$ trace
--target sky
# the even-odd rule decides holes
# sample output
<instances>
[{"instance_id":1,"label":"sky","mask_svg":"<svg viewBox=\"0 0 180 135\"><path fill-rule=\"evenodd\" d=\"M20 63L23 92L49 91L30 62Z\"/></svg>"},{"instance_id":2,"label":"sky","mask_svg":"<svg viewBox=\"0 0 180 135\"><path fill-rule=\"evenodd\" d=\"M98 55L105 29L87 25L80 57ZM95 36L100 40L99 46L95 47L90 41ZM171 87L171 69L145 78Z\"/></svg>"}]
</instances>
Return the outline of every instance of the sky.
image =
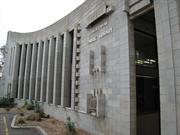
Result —
<instances>
[{"instance_id":1,"label":"sky","mask_svg":"<svg viewBox=\"0 0 180 135\"><path fill-rule=\"evenodd\" d=\"M86 0L0 0L0 46L1 46L6 44L7 34L8 31L23 32L30 32L42 29L54 23L69 13L84 2Z\"/></svg>"}]
</instances>

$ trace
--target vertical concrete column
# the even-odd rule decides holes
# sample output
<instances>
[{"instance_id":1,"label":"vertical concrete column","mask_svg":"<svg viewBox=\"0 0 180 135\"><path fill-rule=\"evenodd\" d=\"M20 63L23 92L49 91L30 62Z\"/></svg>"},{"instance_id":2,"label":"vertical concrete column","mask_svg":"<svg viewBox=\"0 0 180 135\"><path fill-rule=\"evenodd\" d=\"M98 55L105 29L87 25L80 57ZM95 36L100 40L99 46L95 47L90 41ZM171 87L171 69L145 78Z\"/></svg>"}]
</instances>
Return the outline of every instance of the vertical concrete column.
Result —
<instances>
[{"instance_id":1,"label":"vertical concrete column","mask_svg":"<svg viewBox=\"0 0 180 135\"><path fill-rule=\"evenodd\" d=\"M26 61L25 63L26 57L26 45L24 44L22 44L22 48L20 62L19 73L18 88L18 99L24 98L23 97L23 96L24 90L23 92L24 88L23 90L24 83L24 79L25 65Z\"/></svg>"},{"instance_id":2,"label":"vertical concrete column","mask_svg":"<svg viewBox=\"0 0 180 135\"><path fill-rule=\"evenodd\" d=\"M175 69L176 88L176 106L177 114L176 112L177 116L177 134L180 135L180 76L179 78L180 74L180 65L179 61L180 57L180 0L174 0L176 1L172 0L173 1L169 0L169 5L171 26L172 41L173 45L173 49ZM178 18L178 20L176 19L174 18ZM176 13L175 11L176 9ZM175 5L177 6L174 6Z\"/></svg>"},{"instance_id":3,"label":"vertical concrete column","mask_svg":"<svg viewBox=\"0 0 180 135\"><path fill-rule=\"evenodd\" d=\"M180 90L179 92L180 80L179 76L180 74L180 65L179 61L180 57L180 28L179 7L178 0L160 0L162 1L155 0L154 3L155 11L157 35L158 49L159 70L160 86L160 91L161 113L161 134L164 135L180 135ZM178 101L179 103L179 108L178 105ZM179 100L178 98L179 95Z\"/></svg>"},{"instance_id":4,"label":"vertical concrete column","mask_svg":"<svg viewBox=\"0 0 180 135\"><path fill-rule=\"evenodd\" d=\"M20 55L20 48L19 44L16 44L15 49L14 63L13 67L12 78L12 83L11 96L12 98L16 98L18 87L18 77L19 69Z\"/></svg>"},{"instance_id":5,"label":"vertical concrete column","mask_svg":"<svg viewBox=\"0 0 180 135\"><path fill-rule=\"evenodd\" d=\"M74 36L70 38L74 38L70 40L74 40L72 42L73 45L72 50L72 64L71 73L72 71L71 76L71 94L72 92L71 97L71 108L74 109L75 109L75 101L74 103L75 99L75 95L76 95L77 97L77 93L75 94L75 91L77 92L77 89L75 88L77 88L75 84L76 80L80 80L79 79L79 78L77 79L76 74L77 76L76 72L77 74L77 65L79 65L79 62L78 64L76 60L77 54L77 50L78 48L80 52L80 46L81 45L77 46L77 42L80 42L81 39L76 37L78 37L78 33L80 36L80 34L77 27L80 27L79 24L74 28L73 33ZM78 53L78 56L80 56L80 53ZM78 69L79 71L79 68Z\"/></svg>"},{"instance_id":6,"label":"vertical concrete column","mask_svg":"<svg viewBox=\"0 0 180 135\"><path fill-rule=\"evenodd\" d=\"M38 52L37 60L37 64L36 77L35 93L35 100L39 101L40 99L41 84L41 78L42 68L42 64L43 50L44 42L42 41L40 41Z\"/></svg>"},{"instance_id":7,"label":"vertical concrete column","mask_svg":"<svg viewBox=\"0 0 180 135\"><path fill-rule=\"evenodd\" d=\"M12 56L12 60L11 64L10 75L12 76L13 69L14 61L13 59L15 54L15 47L13 47Z\"/></svg>"},{"instance_id":8,"label":"vertical concrete column","mask_svg":"<svg viewBox=\"0 0 180 135\"><path fill-rule=\"evenodd\" d=\"M54 70L54 88L53 93L54 91L53 95L54 99L53 97L53 104L58 105L61 103L61 82L62 70L61 66L62 68L62 59L63 49L62 51L63 47L63 40L60 34L59 33L57 40L55 52L55 62L54 67L55 65Z\"/></svg>"},{"instance_id":9,"label":"vertical concrete column","mask_svg":"<svg viewBox=\"0 0 180 135\"><path fill-rule=\"evenodd\" d=\"M9 75L11 75L11 70L12 64L13 52L13 48L10 48L11 52L10 50L9 61Z\"/></svg>"},{"instance_id":10,"label":"vertical concrete column","mask_svg":"<svg viewBox=\"0 0 180 135\"><path fill-rule=\"evenodd\" d=\"M56 40L53 35L50 39L49 52L48 58L48 62L47 77L47 92L46 99L47 103L53 103L53 86L54 82L53 84L54 80L54 66L55 50L55 46Z\"/></svg>"},{"instance_id":11,"label":"vertical concrete column","mask_svg":"<svg viewBox=\"0 0 180 135\"><path fill-rule=\"evenodd\" d=\"M127 95L129 95L130 103L129 101L130 105L130 134L132 135L136 135L137 123L136 117L137 113L136 115L137 110L136 105L136 73L135 56L135 46L134 42L135 44L134 35L134 29L133 25L131 21L128 21L128 27L129 27L127 32L128 34L128 40L129 56L129 84L130 84L129 88L130 94ZM128 20L128 15L127 18Z\"/></svg>"},{"instance_id":12,"label":"vertical concrete column","mask_svg":"<svg viewBox=\"0 0 180 135\"><path fill-rule=\"evenodd\" d=\"M41 87L40 100L42 102L46 101L46 95L47 81L47 72L48 58L49 43L49 40L47 39L46 38L43 50L42 66L41 83Z\"/></svg>"},{"instance_id":13,"label":"vertical concrete column","mask_svg":"<svg viewBox=\"0 0 180 135\"><path fill-rule=\"evenodd\" d=\"M24 83L24 88L23 99L28 99L29 97L29 86L30 74L31 64L32 50L32 46L30 42L27 46L26 60L25 63L26 61L25 68Z\"/></svg>"},{"instance_id":14,"label":"vertical concrete column","mask_svg":"<svg viewBox=\"0 0 180 135\"><path fill-rule=\"evenodd\" d=\"M68 107L71 99L70 95L71 83L71 50L72 48L71 43L70 34L67 30L67 32L65 32L64 36L63 51L63 55L62 72L62 84L61 88L62 92L61 99L61 105L64 107Z\"/></svg>"},{"instance_id":15,"label":"vertical concrete column","mask_svg":"<svg viewBox=\"0 0 180 135\"><path fill-rule=\"evenodd\" d=\"M29 100L34 100L35 98L34 99L35 95L35 85L36 73L37 61L37 57L38 47L36 42L34 42L33 47L32 54L31 67L30 76L30 80L29 95Z\"/></svg>"}]
</instances>

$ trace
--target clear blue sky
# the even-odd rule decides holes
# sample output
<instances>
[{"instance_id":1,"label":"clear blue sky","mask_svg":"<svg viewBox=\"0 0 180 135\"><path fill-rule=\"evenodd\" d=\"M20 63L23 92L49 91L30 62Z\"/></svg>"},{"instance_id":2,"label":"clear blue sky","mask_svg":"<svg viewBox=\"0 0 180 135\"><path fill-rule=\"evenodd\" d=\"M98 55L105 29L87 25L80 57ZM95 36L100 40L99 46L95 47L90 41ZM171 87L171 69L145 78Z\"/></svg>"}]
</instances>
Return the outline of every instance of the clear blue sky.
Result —
<instances>
[{"instance_id":1,"label":"clear blue sky","mask_svg":"<svg viewBox=\"0 0 180 135\"><path fill-rule=\"evenodd\" d=\"M25 32L29 32L38 30L48 26L57 21L69 13L74 9L84 2L86 0L0 0L0 46L5 45L6 43L7 33L8 31Z\"/></svg>"}]
</instances>

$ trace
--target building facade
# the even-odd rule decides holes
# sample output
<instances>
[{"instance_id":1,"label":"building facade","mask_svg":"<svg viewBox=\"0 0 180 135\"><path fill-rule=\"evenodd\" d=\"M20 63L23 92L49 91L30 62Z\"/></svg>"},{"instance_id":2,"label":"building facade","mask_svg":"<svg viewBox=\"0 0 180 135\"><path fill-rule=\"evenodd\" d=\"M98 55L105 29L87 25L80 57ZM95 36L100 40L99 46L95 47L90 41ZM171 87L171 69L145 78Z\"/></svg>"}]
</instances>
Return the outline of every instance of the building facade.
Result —
<instances>
[{"instance_id":1,"label":"building facade","mask_svg":"<svg viewBox=\"0 0 180 135\"><path fill-rule=\"evenodd\" d=\"M68 15L48 27L38 31L29 33L25 33L9 32L7 40L7 56L5 62L5 91L15 98L18 104L22 105L25 100L36 100L41 103L45 112L61 120L66 121L67 114L76 123L77 127L81 128L94 135L180 135L180 0L86 0L83 4Z\"/></svg>"}]
</instances>

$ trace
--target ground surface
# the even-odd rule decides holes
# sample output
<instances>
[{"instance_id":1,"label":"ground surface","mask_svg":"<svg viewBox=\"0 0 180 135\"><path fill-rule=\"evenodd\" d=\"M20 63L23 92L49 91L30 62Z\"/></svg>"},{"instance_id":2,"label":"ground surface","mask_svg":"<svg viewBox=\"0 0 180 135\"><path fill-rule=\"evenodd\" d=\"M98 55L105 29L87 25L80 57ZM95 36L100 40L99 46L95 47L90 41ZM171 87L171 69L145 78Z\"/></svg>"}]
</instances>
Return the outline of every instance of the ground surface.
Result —
<instances>
[{"instance_id":1,"label":"ground surface","mask_svg":"<svg viewBox=\"0 0 180 135\"><path fill-rule=\"evenodd\" d=\"M13 129L10 127L13 117L15 114L19 114L23 113L25 115L23 116L18 115L17 119L16 120L18 120L18 118L23 118L24 116L25 124L19 125L20 126L24 125L25 126L39 126L43 128L48 134L49 135L72 135L67 129L67 128L64 122L57 120L53 118L41 118L41 121L34 121L26 120L26 116L33 113L33 111L27 111L26 109L20 108L13 108L7 111L7 110L0 108L0 135L40 135L42 134L38 131L40 130L32 129ZM86 132L80 129L75 128L76 133L73 135L91 135ZM16 121L15 124L18 125Z\"/></svg>"},{"instance_id":2,"label":"ground surface","mask_svg":"<svg viewBox=\"0 0 180 135\"><path fill-rule=\"evenodd\" d=\"M11 112L7 112L3 109L0 109L0 135L42 135L38 130L34 129L12 129L11 126L10 126L14 115L16 114Z\"/></svg>"},{"instance_id":3,"label":"ground surface","mask_svg":"<svg viewBox=\"0 0 180 135\"><path fill-rule=\"evenodd\" d=\"M41 121L32 121L26 120L25 124L23 124L21 125L28 126L39 126L43 128L46 132L49 135L72 135L67 129L67 128L64 122L57 120L53 118L41 118ZM76 127L75 131L76 131L74 135L91 135L86 132L80 129L77 129ZM23 118L24 120L26 117L26 113L25 116L21 116L19 115L18 114L17 119ZM16 125L18 125L17 123L16 121Z\"/></svg>"}]
</instances>

